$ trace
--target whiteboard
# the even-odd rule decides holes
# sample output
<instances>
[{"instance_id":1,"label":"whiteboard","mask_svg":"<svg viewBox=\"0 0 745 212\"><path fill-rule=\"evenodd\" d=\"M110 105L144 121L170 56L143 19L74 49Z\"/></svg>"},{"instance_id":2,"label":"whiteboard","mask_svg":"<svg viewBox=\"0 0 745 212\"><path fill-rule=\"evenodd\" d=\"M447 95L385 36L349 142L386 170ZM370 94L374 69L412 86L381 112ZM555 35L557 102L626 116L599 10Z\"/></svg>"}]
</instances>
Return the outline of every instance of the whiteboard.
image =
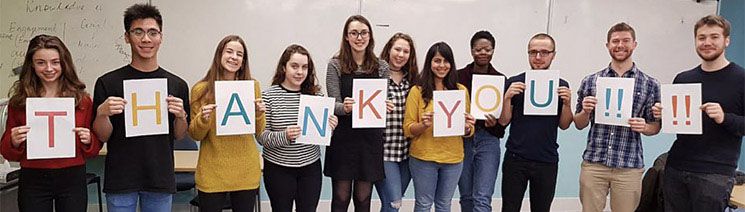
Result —
<instances>
[{"instance_id":1,"label":"whiteboard","mask_svg":"<svg viewBox=\"0 0 745 212\"><path fill-rule=\"evenodd\" d=\"M249 63L252 76L261 83L262 88L266 89L271 83L279 58L286 47L294 43L302 45L308 49L313 60L321 86L325 87L325 76L327 63L332 55L339 50L344 22L349 16L358 12L359 2L344 0L319 0L315 1L291 0L282 1L266 0L251 0L189 1L188 5L180 1L151 0L153 4L159 7L164 18L163 41L159 55L159 61L162 66L186 80L191 86L204 76L212 62L215 50L219 41L228 34L235 34L241 36L247 44Z\"/></svg>"},{"instance_id":2,"label":"whiteboard","mask_svg":"<svg viewBox=\"0 0 745 212\"><path fill-rule=\"evenodd\" d=\"M717 3L712 1L704 1L700 3L690 0L660 0L656 1L642 0L626 0L622 1L606 0L553 0L552 5L552 15L549 29L557 44L557 52L551 69L562 70L562 78L568 80L574 92L578 89L583 77L596 72L608 66L611 58L605 45L608 31L612 25L623 21L635 28L638 45L632 56L638 67L644 72L657 79L662 83L671 83L675 75L681 71L690 69L700 63L700 58L695 54L693 28L698 19L707 15L716 13Z\"/></svg>"},{"instance_id":3,"label":"whiteboard","mask_svg":"<svg viewBox=\"0 0 745 212\"><path fill-rule=\"evenodd\" d=\"M131 58L130 47L124 41L123 13L126 7L138 2L148 2L144 0L127 0L121 1L89 0L0 0L0 96L6 96L12 83L19 78L12 73L13 68L21 66L30 40L36 35L43 33L60 37L71 52L79 76L87 86L87 91L92 92L95 81L102 74L129 63Z\"/></svg>"},{"instance_id":4,"label":"whiteboard","mask_svg":"<svg viewBox=\"0 0 745 212\"><path fill-rule=\"evenodd\" d=\"M377 53L381 52L386 42L394 33L399 32L410 34L416 46L419 68L424 68L424 61L427 51L432 44L443 41L450 45L454 53L456 69L461 69L473 61L470 51L470 40L474 33L481 30L488 30L495 38L496 44L492 63L497 70L509 76L515 75L529 68L527 56L527 44L530 37L538 32L546 32L549 0L495 1L459 0L411 0L407 1L395 0L363 0L362 12L375 26Z\"/></svg>"}]
</instances>

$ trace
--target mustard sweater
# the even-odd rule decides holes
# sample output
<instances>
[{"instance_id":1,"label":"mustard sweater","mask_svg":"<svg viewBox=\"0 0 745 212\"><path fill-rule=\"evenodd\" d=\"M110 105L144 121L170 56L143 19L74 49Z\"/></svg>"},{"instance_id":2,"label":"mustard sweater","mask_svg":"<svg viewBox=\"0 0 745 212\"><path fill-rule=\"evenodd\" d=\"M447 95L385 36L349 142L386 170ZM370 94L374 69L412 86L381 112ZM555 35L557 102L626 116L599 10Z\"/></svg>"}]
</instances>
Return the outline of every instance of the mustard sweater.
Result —
<instances>
[{"instance_id":1,"label":"mustard sweater","mask_svg":"<svg viewBox=\"0 0 745 212\"><path fill-rule=\"evenodd\" d=\"M191 122L188 129L189 134L193 139L201 141L197 169L195 176L196 187L199 191L210 193L258 189L261 175L260 158L254 138L252 134L224 136L216 136L216 127L214 109L207 122L202 119L201 106L208 104L214 104L214 101L209 103L202 100L195 102L198 95L206 91L207 82L199 82L192 88L191 97ZM265 125L265 117L263 113L256 116L256 134L261 134ZM255 97L261 97L261 92L259 82L255 80Z\"/></svg>"},{"instance_id":2,"label":"mustard sweater","mask_svg":"<svg viewBox=\"0 0 745 212\"><path fill-rule=\"evenodd\" d=\"M434 103L431 99L425 108L422 96L422 91L420 86L413 86L410 91L406 101L406 105L404 121L404 136L412 138L410 150L410 156L420 160L439 163L452 164L462 162L464 157L463 140L463 136L437 137L433 137L433 127L431 126L418 136L414 136L411 131L411 127L416 124L419 124L422 114L428 112L432 112ZM457 84L459 90L466 91L465 101L466 112L470 114L470 98L466 87L460 84ZM470 136L473 136L474 130L472 127Z\"/></svg>"}]
</instances>

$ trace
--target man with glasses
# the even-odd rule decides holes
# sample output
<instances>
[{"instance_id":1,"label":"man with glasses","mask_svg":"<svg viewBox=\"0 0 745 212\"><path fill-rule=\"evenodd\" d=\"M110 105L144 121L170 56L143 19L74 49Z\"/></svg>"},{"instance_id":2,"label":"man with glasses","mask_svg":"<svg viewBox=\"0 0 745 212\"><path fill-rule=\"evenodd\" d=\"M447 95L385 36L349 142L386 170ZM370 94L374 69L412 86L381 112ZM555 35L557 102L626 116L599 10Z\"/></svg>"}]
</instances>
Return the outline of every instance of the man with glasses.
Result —
<instances>
[{"instance_id":1,"label":"man with glasses","mask_svg":"<svg viewBox=\"0 0 745 212\"><path fill-rule=\"evenodd\" d=\"M498 125L496 117L488 115L485 120L478 120L476 123L476 131L473 137L469 138L464 138L464 151L463 170L458 185L460 196L461 211L491 211L491 201L495 186L499 165L501 151L500 148L499 140L504 134L504 127ZM470 40L471 52L474 61L465 67L457 71L459 82L471 90L472 82L472 75L477 74L505 76L493 67L491 62L495 46L495 38L487 31L479 31L474 34Z\"/></svg>"},{"instance_id":2,"label":"man with glasses","mask_svg":"<svg viewBox=\"0 0 745 212\"><path fill-rule=\"evenodd\" d=\"M105 74L97 79L94 92L94 104L97 108L93 129L101 141L107 143L108 152L105 164L105 179L104 192L106 192L107 208L109 212L126 211L135 211L139 201L140 211L147 212L155 211L160 212L171 211L172 195L176 191L175 186L173 151L173 140L185 137L187 128L189 111L188 96L188 86L184 80L160 67L157 61L157 53L162 40L162 18L157 8L147 4L136 4L126 9L124 16L125 40L131 47L132 57L130 64ZM123 113L128 103L123 97L123 81L133 79L151 79L153 78L167 79L168 93L166 100L168 110L169 132L165 134L130 137L125 137L125 119Z\"/></svg>"},{"instance_id":3,"label":"man with glasses","mask_svg":"<svg viewBox=\"0 0 745 212\"><path fill-rule=\"evenodd\" d=\"M652 108L655 103L660 102L660 90L658 81L640 70L636 65L631 57L637 45L634 28L623 22L611 27L607 34L607 41L606 46L612 59L608 67L584 78L578 91L577 107L574 117L575 127L580 130L590 125L580 175L580 199L584 211L598 212L604 209L609 191L612 211L634 211L639 204L641 192L641 180L644 164L641 140L641 134L649 136L657 134L660 129L660 122L653 117ZM597 103L596 94L596 81L597 77L618 77L634 79L634 89L632 111L632 117L628 121L629 127L608 125L595 123L594 112Z\"/></svg>"},{"instance_id":4,"label":"man with glasses","mask_svg":"<svg viewBox=\"0 0 745 212\"><path fill-rule=\"evenodd\" d=\"M509 86L504 95L503 108L498 124L505 126L511 124L510 132L506 145L506 151L503 164L502 195L503 200L502 211L509 212L520 212L523 199L528 183L530 183L530 211L549 212L555 194L558 166L558 156L557 127L563 130L567 129L573 120L571 108L571 92L567 81L560 79L558 94L561 103L558 107L557 115L543 116L523 115L523 105L525 86L525 72L508 79L505 84ZM555 55L555 40L549 35L542 32L533 36L528 42L528 59L532 70L548 70Z\"/></svg>"}]
</instances>

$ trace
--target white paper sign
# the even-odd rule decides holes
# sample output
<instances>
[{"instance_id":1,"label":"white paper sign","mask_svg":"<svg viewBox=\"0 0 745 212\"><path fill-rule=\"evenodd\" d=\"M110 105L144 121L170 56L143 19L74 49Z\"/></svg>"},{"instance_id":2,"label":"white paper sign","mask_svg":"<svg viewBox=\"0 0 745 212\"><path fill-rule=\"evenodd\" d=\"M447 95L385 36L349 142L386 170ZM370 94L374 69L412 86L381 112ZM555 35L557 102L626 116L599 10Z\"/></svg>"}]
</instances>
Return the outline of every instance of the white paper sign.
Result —
<instances>
[{"instance_id":1,"label":"white paper sign","mask_svg":"<svg viewBox=\"0 0 745 212\"><path fill-rule=\"evenodd\" d=\"M558 106L560 99L558 95L558 89L560 81L560 72L557 70L529 70L525 72L525 81L526 87L524 91L524 115L558 115Z\"/></svg>"},{"instance_id":2,"label":"white paper sign","mask_svg":"<svg viewBox=\"0 0 745 212\"><path fill-rule=\"evenodd\" d=\"M433 133L433 137L459 136L463 136L465 132L466 97L465 91L461 90L451 90L447 91L433 91L433 126L434 124Z\"/></svg>"},{"instance_id":3,"label":"white paper sign","mask_svg":"<svg viewBox=\"0 0 745 212\"><path fill-rule=\"evenodd\" d=\"M353 96L355 103L352 112L352 128L385 128L387 112L385 99L387 99L387 79L353 79Z\"/></svg>"},{"instance_id":4,"label":"white paper sign","mask_svg":"<svg viewBox=\"0 0 745 212\"><path fill-rule=\"evenodd\" d=\"M476 74L473 75L471 95L471 114L477 119L482 120L486 120L486 115L490 114L497 118L499 118L501 114L503 103L502 101L504 92L505 76L487 75L480 75Z\"/></svg>"},{"instance_id":5,"label":"white paper sign","mask_svg":"<svg viewBox=\"0 0 745 212\"><path fill-rule=\"evenodd\" d=\"M301 129L301 135L296 139L296 143L310 144L315 145L322 145L326 146L330 145L330 141L332 134L332 130L329 123L329 117L334 114L335 99L331 97L326 97L310 95L301 95L298 113L298 125Z\"/></svg>"},{"instance_id":6,"label":"white paper sign","mask_svg":"<svg viewBox=\"0 0 745 212\"><path fill-rule=\"evenodd\" d=\"M702 104L701 83L692 83L690 84L667 84L661 86L661 103L663 108L662 113L662 132L667 133L690 134L702 134L702 113L699 108Z\"/></svg>"},{"instance_id":7,"label":"white paper sign","mask_svg":"<svg viewBox=\"0 0 745 212\"><path fill-rule=\"evenodd\" d=\"M255 121L255 86L253 80L232 80L228 81L215 81L215 100L216 106L215 110L216 120L216 136L230 135L254 134L256 125Z\"/></svg>"},{"instance_id":8,"label":"white paper sign","mask_svg":"<svg viewBox=\"0 0 745 212\"><path fill-rule=\"evenodd\" d=\"M74 98L26 98L26 122L30 129L28 132L26 145L27 151L27 159L73 158L76 154L76 136L73 130L75 127L75 102Z\"/></svg>"},{"instance_id":9,"label":"white paper sign","mask_svg":"<svg viewBox=\"0 0 745 212\"><path fill-rule=\"evenodd\" d=\"M124 99L128 102L125 106L125 131L126 137L131 137L149 135L168 134L169 130L169 124L168 113L166 98L168 94L167 78L159 78L155 79L123 80Z\"/></svg>"},{"instance_id":10,"label":"white paper sign","mask_svg":"<svg viewBox=\"0 0 745 212\"><path fill-rule=\"evenodd\" d=\"M596 81L596 93L597 103L595 107L595 123L599 124L603 124L629 127L628 121L632 115L633 98L634 92L634 78L606 77L598 77Z\"/></svg>"}]
</instances>

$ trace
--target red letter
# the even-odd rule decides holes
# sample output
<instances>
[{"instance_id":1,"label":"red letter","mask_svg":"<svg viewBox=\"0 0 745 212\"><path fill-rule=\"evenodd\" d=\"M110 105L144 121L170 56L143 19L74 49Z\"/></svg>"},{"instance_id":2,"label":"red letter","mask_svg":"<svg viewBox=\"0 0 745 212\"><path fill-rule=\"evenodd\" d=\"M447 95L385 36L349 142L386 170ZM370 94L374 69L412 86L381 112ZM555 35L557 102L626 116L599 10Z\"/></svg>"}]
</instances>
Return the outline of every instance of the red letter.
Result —
<instances>
[{"instance_id":1,"label":"red letter","mask_svg":"<svg viewBox=\"0 0 745 212\"><path fill-rule=\"evenodd\" d=\"M50 111L48 112L39 111L35 112L36 117L37 116L47 116L48 118L48 130L49 144L49 148L54 147L54 116L65 116L68 114L64 111Z\"/></svg>"},{"instance_id":2,"label":"red letter","mask_svg":"<svg viewBox=\"0 0 745 212\"><path fill-rule=\"evenodd\" d=\"M448 121L447 128L451 128L452 123L452 116L455 110L459 105L461 101L459 99L455 104L453 108L451 110L447 110L446 106L444 105L442 101L438 101L439 104L448 117Z\"/></svg>"}]
</instances>

